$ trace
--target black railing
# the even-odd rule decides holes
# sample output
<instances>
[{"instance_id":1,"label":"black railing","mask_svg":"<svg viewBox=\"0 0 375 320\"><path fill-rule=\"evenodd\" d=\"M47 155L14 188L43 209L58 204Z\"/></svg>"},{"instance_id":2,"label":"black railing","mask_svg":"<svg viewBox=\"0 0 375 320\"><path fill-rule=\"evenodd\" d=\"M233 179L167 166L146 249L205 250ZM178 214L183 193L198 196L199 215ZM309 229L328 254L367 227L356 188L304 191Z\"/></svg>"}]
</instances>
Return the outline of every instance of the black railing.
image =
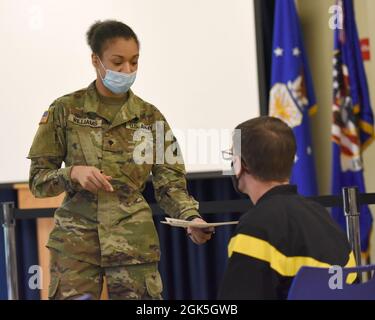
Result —
<instances>
[{"instance_id":1,"label":"black railing","mask_svg":"<svg viewBox=\"0 0 375 320\"><path fill-rule=\"evenodd\" d=\"M235 212L236 213L244 213L250 208L251 204L250 200L243 199L241 200L211 201L205 201L199 202L199 210L201 214L215 214ZM24 220L42 218L53 218L56 208L26 209L19 209L15 208L14 212L16 220ZM343 207L343 197L341 196L324 196L306 197L309 199L318 203L327 208L339 207ZM367 194L358 194L358 201L359 205L375 205L375 193L371 193ZM163 215L164 211L156 204L150 204L150 206L154 215Z\"/></svg>"},{"instance_id":2,"label":"black railing","mask_svg":"<svg viewBox=\"0 0 375 320\"><path fill-rule=\"evenodd\" d=\"M1 203L0 210L0 222L3 226L4 230L4 244L6 256L7 281L8 287L8 299L18 299L18 273L17 275L15 224L16 220L34 219L43 218L53 218L56 208L30 209L16 209L14 202ZM308 197L312 200L327 208L338 207L343 207L347 218L348 232L348 238L351 244L356 257L357 265L361 265L360 258L359 259L361 250L359 242L359 207L362 205L370 205L375 204L375 193L365 194L358 194L358 188L354 187L350 188L343 188L343 196L328 196ZM242 199L243 200L210 201L200 202L200 214L237 213L241 214L248 211L251 206L250 200ZM154 215L163 215L164 213L157 204L149 204Z\"/></svg>"}]
</instances>

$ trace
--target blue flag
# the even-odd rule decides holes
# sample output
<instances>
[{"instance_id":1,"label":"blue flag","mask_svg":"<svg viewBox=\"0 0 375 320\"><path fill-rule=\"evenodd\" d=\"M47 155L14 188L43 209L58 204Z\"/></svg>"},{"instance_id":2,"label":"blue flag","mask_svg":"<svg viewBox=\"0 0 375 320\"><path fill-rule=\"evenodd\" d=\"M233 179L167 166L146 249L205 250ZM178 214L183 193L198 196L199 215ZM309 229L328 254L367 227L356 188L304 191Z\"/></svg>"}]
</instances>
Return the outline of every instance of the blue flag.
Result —
<instances>
[{"instance_id":1,"label":"blue flag","mask_svg":"<svg viewBox=\"0 0 375 320\"><path fill-rule=\"evenodd\" d=\"M358 186L361 193L365 193L365 187L363 171L362 151L372 142L374 135L374 122L365 72L360 46L352 0L337 1L343 11L343 29L336 29L334 35L334 65L333 70L334 74L333 85L333 115L332 134L333 142L332 187L332 194L341 194L342 187L351 186ZM362 252L368 252L369 238L372 225L372 216L368 206L361 206L360 227ZM342 208L333 208L332 213L333 217L345 231L346 227L346 220Z\"/></svg>"},{"instance_id":2,"label":"blue flag","mask_svg":"<svg viewBox=\"0 0 375 320\"><path fill-rule=\"evenodd\" d=\"M296 184L300 194L307 196L317 194L317 185L312 143L310 131L309 115L317 111L316 102L311 75L303 42L301 28L295 5L294 0L276 0L273 48L271 87L270 96L269 115L281 119L289 125L293 129L297 143L297 152L291 178L291 183Z\"/></svg>"}]
</instances>

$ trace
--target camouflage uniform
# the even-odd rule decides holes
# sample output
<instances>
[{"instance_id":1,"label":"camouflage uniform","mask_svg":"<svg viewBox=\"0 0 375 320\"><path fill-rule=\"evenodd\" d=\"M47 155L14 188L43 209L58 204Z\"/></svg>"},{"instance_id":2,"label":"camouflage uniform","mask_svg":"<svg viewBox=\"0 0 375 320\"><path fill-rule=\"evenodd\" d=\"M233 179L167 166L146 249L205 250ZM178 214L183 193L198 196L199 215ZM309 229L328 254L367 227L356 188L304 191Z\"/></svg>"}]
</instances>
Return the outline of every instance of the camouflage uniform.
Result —
<instances>
[{"instance_id":1,"label":"camouflage uniform","mask_svg":"<svg viewBox=\"0 0 375 320\"><path fill-rule=\"evenodd\" d=\"M58 300L67 299L74 299L89 293L90 297L96 300L100 298L103 285L103 276L105 275L107 283L109 298L113 300L126 299L140 299L144 300L161 299L162 284L160 275L157 269L157 262L133 265L109 267L103 268L75 259L69 257L53 249L50 249L51 257L50 270L51 268L51 281L49 289L49 299L54 299Z\"/></svg>"},{"instance_id":2,"label":"camouflage uniform","mask_svg":"<svg viewBox=\"0 0 375 320\"><path fill-rule=\"evenodd\" d=\"M144 101L129 91L128 98L112 121L105 112L94 83L87 88L67 95L55 100L43 117L35 137L28 156L31 161L29 185L32 192L36 197L44 197L55 196L66 191L66 196L61 206L55 211L55 227L50 235L47 247L55 250L62 256L88 264L95 268L99 267L103 269L116 267L155 264L160 258L159 242L149 206L142 195L145 183L151 172L156 199L159 205L165 212L173 217L184 219L199 216L197 203L187 192L184 164L174 164L138 164L134 161L133 152L142 141L137 141L133 137L137 129L143 128L152 132L153 161L156 157L156 122L162 120L165 132L171 130L164 117L154 106ZM95 194L88 192L70 179L71 168L76 165L94 166L113 178L111 183L115 191L111 193L100 190ZM176 141L165 142L164 149L169 148ZM61 272L55 272L55 276L62 277ZM51 269L55 261L51 259ZM62 161L66 167L61 168Z\"/></svg>"}]
</instances>

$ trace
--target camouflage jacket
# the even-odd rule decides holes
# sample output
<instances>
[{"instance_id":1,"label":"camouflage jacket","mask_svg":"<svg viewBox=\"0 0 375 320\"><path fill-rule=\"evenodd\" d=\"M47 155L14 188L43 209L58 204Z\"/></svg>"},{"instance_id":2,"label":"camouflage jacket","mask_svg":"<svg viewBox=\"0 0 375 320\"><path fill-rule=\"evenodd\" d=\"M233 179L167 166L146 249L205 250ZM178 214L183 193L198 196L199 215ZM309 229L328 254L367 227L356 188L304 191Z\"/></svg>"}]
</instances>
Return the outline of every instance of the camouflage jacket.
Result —
<instances>
[{"instance_id":1,"label":"camouflage jacket","mask_svg":"<svg viewBox=\"0 0 375 320\"><path fill-rule=\"evenodd\" d=\"M29 185L32 192L36 197L51 197L66 191L66 195L62 204L55 212L55 226L50 235L47 246L58 250L74 258L94 264L104 266L128 265L158 261L160 257L159 243L150 208L141 193L144 189L145 183L151 172L156 199L160 207L168 214L175 218L186 219L198 215L198 204L187 192L184 163L180 162L169 164L164 161L155 162L157 142L156 133L156 123L162 124L165 133L171 130L164 117L154 106L144 101L129 91L129 97L112 122L99 112L100 99L93 82L88 88L64 96L54 101L42 118L28 156L31 161ZM73 165L94 166L113 178L111 182L115 192L100 191L95 195L84 189L70 178L70 172ZM153 158L151 163L138 164L134 151L144 142ZM168 141L160 145L166 150L174 145L174 152L178 146L176 140ZM149 133L148 138L135 136L142 130ZM66 167L61 167L63 161Z\"/></svg>"}]
</instances>

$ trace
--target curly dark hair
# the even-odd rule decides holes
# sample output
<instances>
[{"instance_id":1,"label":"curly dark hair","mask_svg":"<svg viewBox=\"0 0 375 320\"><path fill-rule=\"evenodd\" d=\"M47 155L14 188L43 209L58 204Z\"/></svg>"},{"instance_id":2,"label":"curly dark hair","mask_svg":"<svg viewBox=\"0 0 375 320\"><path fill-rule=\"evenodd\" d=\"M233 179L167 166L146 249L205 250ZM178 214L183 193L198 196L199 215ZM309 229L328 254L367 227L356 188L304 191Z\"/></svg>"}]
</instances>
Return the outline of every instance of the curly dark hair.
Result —
<instances>
[{"instance_id":1,"label":"curly dark hair","mask_svg":"<svg viewBox=\"0 0 375 320\"><path fill-rule=\"evenodd\" d=\"M135 40L138 46L140 45L138 38L134 31L127 25L121 22L114 20L106 20L104 21L96 21L89 29L86 34L87 42L91 49L93 53L94 53L101 57L105 47L108 41L115 38L123 38L127 40L131 39Z\"/></svg>"}]
</instances>

